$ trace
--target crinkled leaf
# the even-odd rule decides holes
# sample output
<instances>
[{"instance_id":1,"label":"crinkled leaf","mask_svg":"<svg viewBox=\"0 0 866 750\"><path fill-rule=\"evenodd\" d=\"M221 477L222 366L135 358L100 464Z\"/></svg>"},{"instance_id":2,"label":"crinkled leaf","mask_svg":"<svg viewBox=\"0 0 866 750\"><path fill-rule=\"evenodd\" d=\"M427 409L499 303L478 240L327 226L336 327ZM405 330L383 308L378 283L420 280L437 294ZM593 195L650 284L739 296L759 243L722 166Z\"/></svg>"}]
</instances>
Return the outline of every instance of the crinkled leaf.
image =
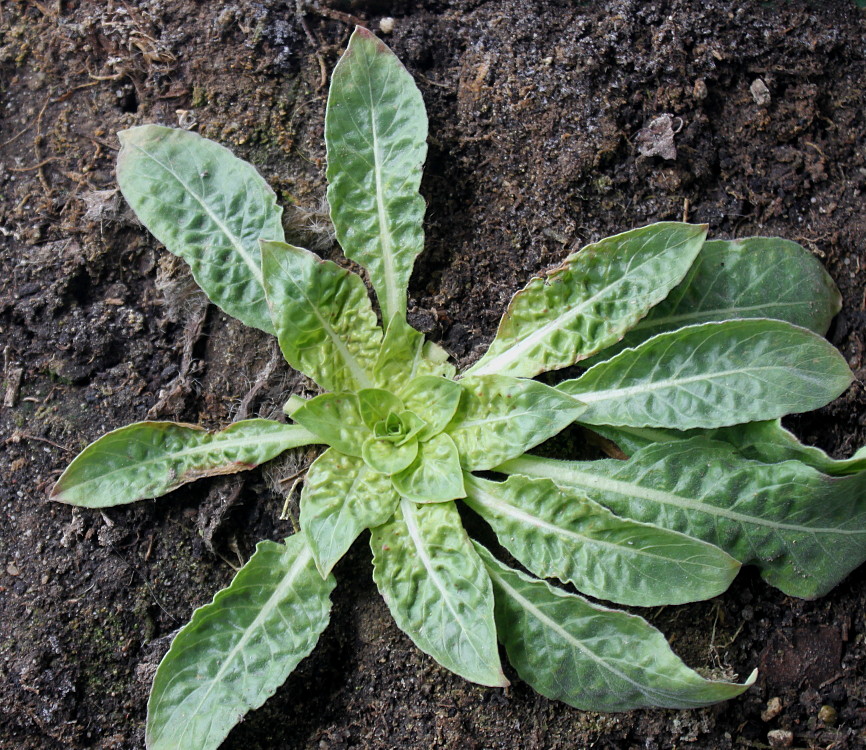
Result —
<instances>
[{"instance_id":1,"label":"crinkled leaf","mask_svg":"<svg viewBox=\"0 0 866 750\"><path fill-rule=\"evenodd\" d=\"M684 603L713 597L727 589L740 567L739 563L718 547L669 530L619 517L574 490L558 486L550 479L512 476L505 482L493 482L466 475L467 496L465 502L491 525L502 545L533 574L545 578L555 577L594 597L626 605L649 606Z\"/></svg>"},{"instance_id":2,"label":"crinkled leaf","mask_svg":"<svg viewBox=\"0 0 866 750\"><path fill-rule=\"evenodd\" d=\"M319 438L324 443L345 454L360 457L364 440L369 436L370 432L362 420L357 395L349 393L326 393L309 400L293 412L292 418Z\"/></svg>"},{"instance_id":3,"label":"crinkled leaf","mask_svg":"<svg viewBox=\"0 0 866 750\"><path fill-rule=\"evenodd\" d=\"M500 466L504 472L547 477L562 485L575 488L620 515L674 530L717 545L743 563L757 564L765 580L790 595L811 599L823 595L866 559L866 473L836 478L825 475L797 461L769 464L743 459L731 445L695 437L687 441L652 445L640 450L628 460L562 461L525 456Z\"/></svg>"},{"instance_id":4,"label":"crinkled leaf","mask_svg":"<svg viewBox=\"0 0 866 750\"><path fill-rule=\"evenodd\" d=\"M261 242L262 258L267 296L281 349L288 363L314 380L324 389L332 391L356 391L373 385L372 374L382 337L366 288L359 276L306 250L281 242Z\"/></svg>"},{"instance_id":5,"label":"crinkled leaf","mask_svg":"<svg viewBox=\"0 0 866 750\"><path fill-rule=\"evenodd\" d=\"M518 455L558 433L577 418L586 409L581 403L552 388L538 382L501 375L470 376L460 381L464 392L454 418L444 431L453 438L459 452L461 464L468 470L485 470Z\"/></svg>"},{"instance_id":6,"label":"crinkled leaf","mask_svg":"<svg viewBox=\"0 0 866 750\"><path fill-rule=\"evenodd\" d=\"M190 622L178 633L156 673L148 705L146 743L148 750L215 750L248 710L261 706L281 685L298 663L311 651L330 618L330 593L336 583L331 575L324 580L316 568L303 534L287 539L285 545L267 541L259 542L254 555L238 573L229 587L217 593L212 602L196 610Z\"/></svg>"},{"instance_id":7,"label":"crinkled leaf","mask_svg":"<svg viewBox=\"0 0 866 750\"><path fill-rule=\"evenodd\" d=\"M662 334L593 367L576 380L565 381L557 387L589 405L587 411L580 415L580 421L589 424L668 427L680 429L719 427L756 420L764 420L819 408L835 398L849 386L853 377L842 355L824 339L812 332L781 321L748 319L692 326Z\"/></svg>"},{"instance_id":8,"label":"crinkled leaf","mask_svg":"<svg viewBox=\"0 0 866 750\"><path fill-rule=\"evenodd\" d=\"M117 178L122 193L146 228L173 253L181 257L190 265L194 278L210 299L227 313L247 324L270 333L274 331L264 292L259 239L283 240L282 208L277 206L274 192L251 165L234 156L229 150L192 132L145 124L118 133L122 146L118 157Z\"/></svg>"},{"instance_id":9,"label":"crinkled leaf","mask_svg":"<svg viewBox=\"0 0 866 750\"><path fill-rule=\"evenodd\" d=\"M353 34L346 51L333 71L325 120L327 155L328 200L337 237L347 257L366 268L381 305L384 320L390 320L394 315L405 316L407 287L414 260L423 248L424 239L422 223L426 205L418 191L423 163L426 156L427 117L422 98L411 76L387 46L365 29L358 27Z\"/></svg>"},{"instance_id":10,"label":"crinkled leaf","mask_svg":"<svg viewBox=\"0 0 866 750\"><path fill-rule=\"evenodd\" d=\"M329 448L313 462L306 476L300 502L300 527L306 536L321 575L327 575L363 530L383 524L394 514L399 498L388 477L369 468L362 459L345 455Z\"/></svg>"},{"instance_id":11,"label":"crinkled leaf","mask_svg":"<svg viewBox=\"0 0 866 750\"><path fill-rule=\"evenodd\" d=\"M388 391L376 388L358 390L358 400L361 417L367 427L372 430L376 423L386 419L390 414L402 412L405 407L400 399Z\"/></svg>"},{"instance_id":12,"label":"crinkled leaf","mask_svg":"<svg viewBox=\"0 0 866 750\"><path fill-rule=\"evenodd\" d=\"M219 432L209 432L197 426L170 422L140 422L109 432L83 450L65 470L51 492L51 499L84 507L108 507L161 496L188 482L207 476L229 474L252 468L292 448L319 442L315 435L298 425L286 425L263 419L253 419L238 422Z\"/></svg>"},{"instance_id":13,"label":"crinkled leaf","mask_svg":"<svg viewBox=\"0 0 866 750\"><path fill-rule=\"evenodd\" d=\"M423 375L435 375L450 379L455 375L456 369L448 360L448 353L433 342L425 341L423 334L411 327L402 315L395 315L388 326L379 352L374 370L376 383L397 393L416 377Z\"/></svg>"},{"instance_id":14,"label":"crinkled leaf","mask_svg":"<svg viewBox=\"0 0 866 750\"><path fill-rule=\"evenodd\" d=\"M461 467L457 449L452 439L444 433L440 433L428 441L418 444L418 455L414 462L406 469L392 476L393 485L403 497L422 503L438 503L464 497L465 492Z\"/></svg>"},{"instance_id":15,"label":"crinkled leaf","mask_svg":"<svg viewBox=\"0 0 866 750\"><path fill-rule=\"evenodd\" d=\"M458 407L462 392L461 386L454 381L432 376L419 376L410 381L400 393L406 408L422 418L427 423L419 434L419 440L425 440L440 433L452 419Z\"/></svg>"},{"instance_id":16,"label":"crinkled leaf","mask_svg":"<svg viewBox=\"0 0 866 750\"><path fill-rule=\"evenodd\" d=\"M376 471L389 476L402 471L411 465L419 453L418 441L413 439L401 444L390 442L371 436L362 444L362 456L367 465Z\"/></svg>"},{"instance_id":17,"label":"crinkled leaf","mask_svg":"<svg viewBox=\"0 0 866 750\"><path fill-rule=\"evenodd\" d=\"M566 259L565 263L542 278L535 278L512 299L488 351L466 374L478 375L495 373L531 377L541 372L569 366L615 343L682 280L698 253L706 236L706 227L672 222L662 222L607 238L586 247Z\"/></svg>"},{"instance_id":18,"label":"crinkled leaf","mask_svg":"<svg viewBox=\"0 0 866 750\"><path fill-rule=\"evenodd\" d=\"M602 711L623 711L648 707L694 708L734 698L754 683L756 672L743 684L707 680L686 666L671 650L663 634L637 616L599 606L507 567L493 558L487 550L476 544L476 548L489 572L494 588L497 631L510 661L522 678L541 694L583 710Z\"/></svg>"},{"instance_id":19,"label":"crinkled leaf","mask_svg":"<svg viewBox=\"0 0 866 750\"><path fill-rule=\"evenodd\" d=\"M448 669L473 682L491 686L504 686L508 684L502 672L498 652L493 612L493 596L489 577L463 528L459 514L453 503L419 505L403 499L392 521L371 530L374 571L373 576L397 624L422 650Z\"/></svg>"},{"instance_id":20,"label":"crinkled leaf","mask_svg":"<svg viewBox=\"0 0 866 750\"><path fill-rule=\"evenodd\" d=\"M659 333L694 324L740 318L768 318L786 321L824 335L828 329L832 318L841 308L841 296L835 284L818 259L797 243L773 237L752 237L733 241L716 240L705 243L685 279L627 333L621 342L601 352L599 358L608 359L622 349L633 347Z\"/></svg>"}]
</instances>

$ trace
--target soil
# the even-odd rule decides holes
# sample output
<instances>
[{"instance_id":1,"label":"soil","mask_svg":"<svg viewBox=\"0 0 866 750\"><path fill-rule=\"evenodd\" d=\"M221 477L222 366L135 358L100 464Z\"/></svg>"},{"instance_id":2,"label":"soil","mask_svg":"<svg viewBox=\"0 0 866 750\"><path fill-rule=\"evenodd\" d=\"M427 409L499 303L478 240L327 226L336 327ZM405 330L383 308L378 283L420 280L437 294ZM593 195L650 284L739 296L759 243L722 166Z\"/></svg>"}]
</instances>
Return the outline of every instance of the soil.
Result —
<instances>
[{"instance_id":1,"label":"soil","mask_svg":"<svg viewBox=\"0 0 866 750\"><path fill-rule=\"evenodd\" d=\"M204 303L178 265L136 222L114 189L115 131L148 121L195 128L256 164L286 205L289 237L335 259L338 253L323 221L325 80L357 19L375 30L385 15L396 19L387 40L419 82L430 116L430 153L422 190L427 201L427 248L411 281L410 320L465 364L482 353L510 296L530 278L588 241L660 219L708 222L712 236L782 235L820 255L844 295L844 308L829 333L860 379L864 375L866 250L866 14L854 1L798 2L489 0L407 0L199 3L189 0L4 2L0 6L0 335L2 346L0 585L0 749L141 748L149 681L175 630L222 586L260 538L282 539L294 528L280 518L285 478L312 456L295 456L270 469L191 485L163 499L105 511L81 511L46 500L52 483L77 450L109 429L149 417L219 426L245 415L276 416L288 393L312 387L281 364L272 341ZM317 647L272 699L232 731L225 750L269 748L759 748L793 739L793 747L852 749L866 744L866 589L862 567L822 600L802 601L783 596L746 569L724 596L708 602L649 613L683 658L696 668L761 669L759 683L737 700L701 711L638 711L611 716L582 712L538 696L509 672L514 685L505 691L474 686L440 668L395 627L368 574L370 554L365 536L338 567L333 619ZM788 423L802 438L842 457L866 442L866 395L859 381L833 405Z\"/></svg>"}]
</instances>

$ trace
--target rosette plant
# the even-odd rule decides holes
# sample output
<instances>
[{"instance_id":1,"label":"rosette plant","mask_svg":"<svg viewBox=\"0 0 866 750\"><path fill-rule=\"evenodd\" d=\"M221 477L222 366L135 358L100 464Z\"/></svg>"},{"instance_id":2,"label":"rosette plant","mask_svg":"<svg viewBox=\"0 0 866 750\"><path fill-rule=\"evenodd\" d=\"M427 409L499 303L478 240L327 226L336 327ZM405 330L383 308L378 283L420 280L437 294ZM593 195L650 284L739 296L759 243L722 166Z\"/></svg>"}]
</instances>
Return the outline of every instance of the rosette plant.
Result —
<instances>
[{"instance_id":1,"label":"rosette plant","mask_svg":"<svg viewBox=\"0 0 866 750\"><path fill-rule=\"evenodd\" d=\"M823 406L849 386L852 376L843 358L823 337L841 298L817 260L795 243L767 238L707 242L706 227L666 221L589 244L515 295L486 354L459 374L445 351L408 324L406 290L415 257L422 251L425 203L418 191L426 147L427 120L421 96L408 72L381 41L359 27L333 73L325 122L331 219L346 257L365 270L378 300L378 317L361 275L285 242L276 196L251 166L196 134L147 124L123 132L117 172L122 192L144 225L170 250L186 260L203 291L226 313L275 336L288 363L314 380L324 392L308 400L293 395L285 406L290 423L250 418L213 433L184 423L142 422L113 431L83 450L53 489L53 499L86 507L107 507L162 495L193 479L245 470L301 445L327 446L307 470L300 501L299 532L282 542L263 541L235 579L180 630L156 673L148 706L146 741L151 750L216 748L244 713L262 704L311 650L328 622L334 565L363 531L369 528L375 581L401 630L445 668L484 686L505 686L499 642L518 676L544 695L587 710L616 711L648 706L697 707L737 696L753 682L711 681L686 666L647 621L593 600L645 607L704 600L726 590L742 564L757 564L767 582L793 596L814 597L827 591L863 560L866 547L863 492L865 455L840 462L801 444L780 426L779 417ZM621 458L566 462L526 453L576 422L618 444ZM531 378L581 362L588 370L553 387ZM487 546L467 535L459 508L486 521Z\"/></svg>"}]
</instances>

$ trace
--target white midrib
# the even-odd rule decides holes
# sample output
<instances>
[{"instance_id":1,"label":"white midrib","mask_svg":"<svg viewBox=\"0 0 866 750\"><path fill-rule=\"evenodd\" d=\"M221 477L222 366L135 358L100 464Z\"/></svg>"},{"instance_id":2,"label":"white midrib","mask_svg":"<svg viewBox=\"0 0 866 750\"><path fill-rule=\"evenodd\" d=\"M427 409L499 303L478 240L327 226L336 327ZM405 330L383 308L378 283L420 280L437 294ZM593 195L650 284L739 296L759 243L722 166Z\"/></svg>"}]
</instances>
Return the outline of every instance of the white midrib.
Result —
<instances>
[{"instance_id":1,"label":"white midrib","mask_svg":"<svg viewBox=\"0 0 866 750\"><path fill-rule=\"evenodd\" d=\"M742 313L762 312L761 318L768 317L767 312L768 308L778 309L797 307L802 303L791 302L785 303L778 302L759 305L741 306L736 306L728 308L719 308L665 316L657 318L646 317L629 330L634 331L650 329L671 324L678 324L689 321L700 321L706 318L714 319L725 314L729 320L731 313L737 313L736 317L743 318L750 317Z\"/></svg>"},{"instance_id":2,"label":"white midrib","mask_svg":"<svg viewBox=\"0 0 866 750\"><path fill-rule=\"evenodd\" d=\"M744 524L764 527L779 531L823 533L854 536L866 534L866 530L848 530L835 527L811 527L772 521L764 518L744 514L671 493L651 489L636 483L612 479L581 471L570 466L557 467L552 460L525 457L511 460L496 468L512 473L548 478L571 487L581 488L588 487L613 493L630 498L646 500L664 505L687 509L725 518Z\"/></svg>"},{"instance_id":3,"label":"white midrib","mask_svg":"<svg viewBox=\"0 0 866 750\"><path fill-rule=\"evenodd\" d=\"M173 169L137 144L131 145L156 163L171 175L199 204L212 221L216 224L220 231L227 237L238 254L245 263L260 286L264 287L263 274L260 266L248 252L240 240L211 208L205 200L177 173Z\"/></svg>"}]
</instances>

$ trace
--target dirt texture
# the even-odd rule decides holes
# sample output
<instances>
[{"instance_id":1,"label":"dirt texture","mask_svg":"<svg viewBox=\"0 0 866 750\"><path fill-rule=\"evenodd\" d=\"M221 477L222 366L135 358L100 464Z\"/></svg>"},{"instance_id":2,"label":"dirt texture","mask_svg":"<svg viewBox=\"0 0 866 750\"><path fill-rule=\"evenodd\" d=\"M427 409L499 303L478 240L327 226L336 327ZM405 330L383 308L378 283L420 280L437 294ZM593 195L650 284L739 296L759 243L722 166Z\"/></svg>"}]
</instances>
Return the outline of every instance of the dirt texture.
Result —
<instances>
[{"instance_id":1,"label":"dirt texture","mask_svg":"<svg viewBox=\"0 0 866 750\"><path fill-rule=\"evenodd\" d=\"M106 431L148 417L221 426L244 416L276 417L289 392L310 393L313 385L284 366L270 337L239 325L202 300L182 268L138 225L116 191L113 169L119 128L150 122L193 128L253 162L279 194L291 239L334 259L338 254L323 214L325 81L357 20L377 30L383 17L394 17L386 39L416 78L430 114L430 152L422 189L427 202L427 247L410 282L410 321L466 365L482 353L511 294L585 242L657 220L707 222L714 238L777 234L798 241L821 257L844 294L844 309L829 333L860 380L864 376L866 248L866 13L852 1L798 2L489 0L253 1L131 0L0 2L0 335L3 358L0 421L0 749L141 748L149 681L175 630L228 581L259 539L291 535L293 522L279 520L287 481L315 455L307 452L239 477L199 482L159 500L100 512L51 504L46 493L75 452ZM226 750L290 748L762 748L773 745L850 750L866 745L866 589L863 568L820 601L800 601L782 595L745 569L725 595L713 601L648 613L689 665L744 674L760 668L759 682L738 700L700 711L637 711L613 716L582 712L537 696L509 670L510 690L474 686L440 668L395 627L369 576L370 554L365 534L338 567L332 622L315 650L271 700L237 727L223 745ZM859 380L842 398L819 412L788 422L801 438L842 457L866 442L866 396Z\"/></svg>"}]
</instances>

